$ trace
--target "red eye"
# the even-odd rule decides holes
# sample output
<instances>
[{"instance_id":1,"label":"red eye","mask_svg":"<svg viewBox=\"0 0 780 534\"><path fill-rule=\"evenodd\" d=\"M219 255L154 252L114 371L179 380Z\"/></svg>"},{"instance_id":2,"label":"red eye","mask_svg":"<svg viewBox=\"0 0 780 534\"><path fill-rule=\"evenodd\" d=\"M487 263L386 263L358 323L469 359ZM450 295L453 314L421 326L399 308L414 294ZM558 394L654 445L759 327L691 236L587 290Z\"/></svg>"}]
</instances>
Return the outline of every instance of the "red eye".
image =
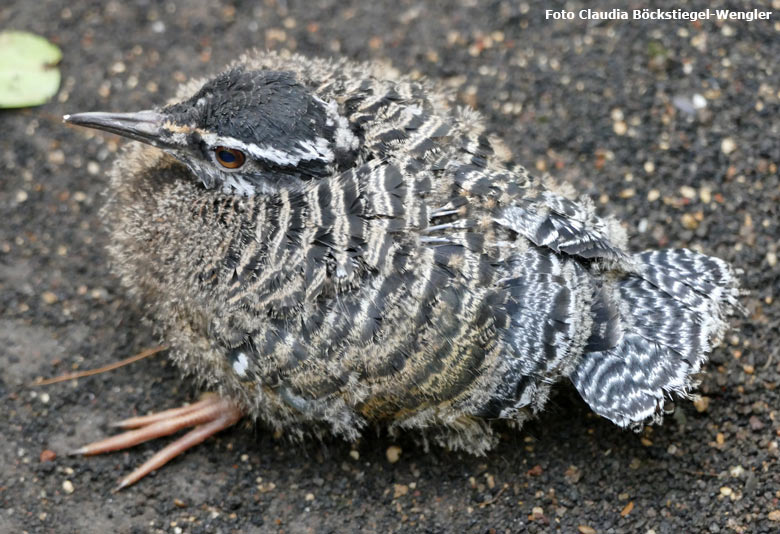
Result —
<instances>
[{"instance_id":1,"label":"red eye","mask_svg":"<svg viewBox=\"0 0 780 534\"><path fill-rule=\"evenodd\" d=\"M245 162L245 157L244 153L238 150L220 146L215 148L215 153L217 161L224 167L230 169L236 169L242 166Z\"/></svg>"}]
</instances>

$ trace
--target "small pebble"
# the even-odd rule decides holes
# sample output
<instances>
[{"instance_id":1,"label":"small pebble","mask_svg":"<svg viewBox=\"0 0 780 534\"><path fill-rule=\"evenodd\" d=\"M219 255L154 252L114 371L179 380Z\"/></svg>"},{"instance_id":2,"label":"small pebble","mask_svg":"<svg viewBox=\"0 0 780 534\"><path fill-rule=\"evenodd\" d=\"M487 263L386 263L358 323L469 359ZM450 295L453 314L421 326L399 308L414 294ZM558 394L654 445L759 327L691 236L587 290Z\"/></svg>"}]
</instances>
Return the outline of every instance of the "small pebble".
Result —
<instances>
[{"instance_id":1,"label":"small pebble","mask_svg":"<svg viewBox=\"0 0 780 534\"><path fill-rule=\"evenodd\" d=\"M62 486L63 490L68 494L72 494L74 491L74 487L71 481L70 480L67 480L63 481Z\"/></svg>"},{"instance_id":2,"label":"small pebble","mask_svg":"<svg viewBox=\"0 0 780 534\"><path fill-rule=\"evenodd\" d=\"M721 140L721 150L724 154L728 155L732 153L736 148L736 143L732 138L728 137Z\"/></svg>"},{"instance_id":3,"label":"small pebble","mask_svg":"<svg viewBox=\"0 0 780 534\"><path fill-rule=\"evenodd\" d=\"M268 483L264 483L258 484L257 488L260 493L267 493L274 490L276 487L275 483L271 482L266 482Z\"/></svg>"},{"instance_id":4,"label":"small pebble","mask_svg":"<svg viewBox=\"0 0 780 534\"><path fill-rule=\"evenodd\" d=\"M568 482L572 484L576 484L581 479L582 473L578 467L574 465L570 465L564 473L564 476Z\"/></svg>"},{"instance_id":5,"label":"small pebble","mask_svg":"<svg viewBox=\"0 0 780 534\"><path fill-rule=\"evenodd\" d=\"M780 509L768 512L768 519L772 521L775 521L780 522Z\"/></svg>"},{"instance_id":6,"label":"small pebble","mask_svg":"<svg viewBox=\"0 0 780 534\"><path fill-rule=\"evenodd\" d=\"M691 230L695 230L699 226L699 222L694 215L689 213L682 214L681 221L682 225L687 229Z\"/></svg>"},{"instance_id":7,"label":"small pebble","mask_svg":"<svg viewBox=\"0 0 780 534\"><path fill-rule=\"evenodd\" d=\"M720 488L720 494L726 497L728 497L732 495L733 491L730 487L726 486L724 486Z\"/></svg>"},{"instance_id":8,"label":"small pebble","mask_svg":"<svg viewBox=\"0 0 780 534\"><path fill-rule=\"evenodd\" d=\"M42 451L39 458L41 463L46 462L53 461L57 456L57 455L54 451L47 449L43 451Z\"/></svg>"},{"instance_id":9,"label":"small pebble","mask_svg":"<svg viewBox=\"0 0 780 534\"><path fill-rule=\"evenodd\" d=\"M630 514L634 507L634 503L635 502L631 501L621 510L620 514L623 518Z\"/></svg>"},{"instance_id":10,"label":"small pebble","mask_svg":"<svg viewBox=\"0 0 780 534\"><path fill-rule=\"evenodd\" d=\"M359 451L355 450L351 450L349 453L350 457L354 460L359 460L360 454L359 456Z\"/></svg>"},{"instance_id":11,"label":"small pebble","mask_svg":"<svg viewBox=\"0 0 780 534\"><path fill-rule=\"evenodd\" d=\"M729 472L732 477L738 478L742 476L745 472L744 468L742 466L738 465L730 468Z\"/></svg>"},{"instance_id":12,"label":"small pebble","mask_svg":"<svg viewBox=\"0 0 780 534\"><path fill-rule=\"evenodd\" d=\"M593 528L589 526L585 525L579 525L578 527L578 531L582 534L596 534L596 530Z\"/></svg>"},{"instance_id":13,"label":"small pebble","mask_svg":"<svg viewBox=\"0 0 780 534\"><path fill-rule=\"evenodd\" d=\"M57 149L49 152L48 157L48 161L53 164L58 165L62 165L65 161L65 153L61 150Z\"/></svg>"},{"instance_id":14,"label":"small pebble","mask_svg":"<svg viewBox=\"0 0 780 534\"><path fill-rule=\"evenodd\" d=\"M756 416L754 415L749 418L749 424L750 428L754 431L758 431L763 429L766 425Z\"/></svg>"},{"instance_id":15,"label":"small pebble","mask_svg":"<svg viewBox=\"0 0 780 534\"><path fill-rule=\"evenodd\" d=\"M48 291L45 291L41 296L43 300L46 304L52 304L56 303L58 299L57 295L52 292Z\"/></svg>"},{"instance_id":16,"label":"small pebble","mask_svg":"<svg viewBox=\"0 0 780 534\"><path fill-rule=\"evenodd\" d=\"M314 501L315 497L313 493L307 493L305 496L305 501L309 502Z\"/></svg>"},{"instance_id":17,"label":"small pebble","mask_svg":"<svg viewBox=\"0 0 780 534\"><path fill-rule=\"evenodd\" d=\"M680 188L680 192L683 197L688 199L692 199L696 198L697 194L696 190L692 187L688 186L683 186L681 187Z\"/></svg>"},{"instance_id":18,"label":"small pebble","mask_svg":"<svg viewBox=\"0 0 780 534\"><path fill-rule=\"evenodd\" d=\"M677 109L689 114L694 114L698 110L706 108L707 104L707 101L705 97L698 93L691 96L685 95L677 95L673 97L672 102Z\"/></svg>"},{"instance_id":19,"label":"small pebble","mask_svg":"<svg viewBox=\"0 0 780 534\"><path fill-rule=\"evenodd\" d=\"M402 453L402 449L399 447L394 445L387 448L386 453L386 457L388 461L392 464L398 462Z\"/></svg>"},{"instance_id":20,"label":"small pebble","mask_svg":"<svg viewBox=\"0 0 780 534\"><path fill-rule=\"evenodd\" d=\"M707 411L710 402L710 398L705 396L701 396L693 401L694 406L698 413L702 413Z\"/></svg>"},{"instance_id":21,"label":"small pebble","mask_svg":"<svg viewBox=\"0 0 780 534\"><path fill-rule=\"evenodd\" d=\"M403 484L394 484L394 498L399 498L399 497L407 495L409 491L409 487L407 485Z\"/></svg>"},{"instance_id":22,"label":"small pebble","mask_svg":"<svg viewBox=\"0 0 780 534\"><path fill-rule=\"evenodd\" d=\"M94 299L103 300L101 299L106 299L108 296L108 292L105 288L100 287L96 288L95 288L90 291L90 296Z\"/></svg>"}]
</instances>

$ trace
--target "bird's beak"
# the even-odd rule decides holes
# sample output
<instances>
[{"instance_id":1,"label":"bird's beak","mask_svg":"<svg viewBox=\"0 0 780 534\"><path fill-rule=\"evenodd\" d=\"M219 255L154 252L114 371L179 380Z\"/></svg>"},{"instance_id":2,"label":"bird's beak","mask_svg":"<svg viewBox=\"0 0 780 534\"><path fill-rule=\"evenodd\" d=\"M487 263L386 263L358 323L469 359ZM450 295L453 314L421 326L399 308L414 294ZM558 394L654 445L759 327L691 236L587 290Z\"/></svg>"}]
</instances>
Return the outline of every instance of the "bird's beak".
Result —
<instances>
[{"instance_id":1,"label":"bird's beak","mask_svg":"<svg viewBox=\"0 0 780 534\"><path fill-rule=\"evenodd\" d=\"M130 113L89 112L66 115L62 119L68 123L106 131L161 148L169 148L169 143L164 139L163 126L165 119L164 115L156 111L146 110Z\"/></svg>"}]
</instances>

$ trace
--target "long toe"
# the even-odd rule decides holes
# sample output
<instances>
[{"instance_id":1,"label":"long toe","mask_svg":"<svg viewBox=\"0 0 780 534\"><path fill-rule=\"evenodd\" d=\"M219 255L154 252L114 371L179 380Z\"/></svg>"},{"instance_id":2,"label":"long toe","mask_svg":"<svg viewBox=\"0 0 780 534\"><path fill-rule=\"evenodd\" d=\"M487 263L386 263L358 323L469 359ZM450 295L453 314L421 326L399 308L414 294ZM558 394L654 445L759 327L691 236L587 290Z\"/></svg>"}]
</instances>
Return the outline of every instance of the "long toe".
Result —
<instances>
[{"instance_id":1,"label":"long toe","mask_svg":"<svg viewBox=\"0 0 780 534\"><path fill-rule=\"evenodd\" d=\"M143 416L139 416L112 423L111 426L124 429L131 429L143 427L158 422L194 412L200 409L213 404L215 398L219 400L218 396L212 393L206 393L200 401L177 408L167 410L153 413Z\"/></svg>"},{"instance_id":2,"label":"long toe","mask_svg":"<svg viewBox=\"0 0 780 534\"><path fill-rule=\"evenodd\" d=\"M243 415L243 411L233 402L215 395L210 395L200 401L190 405L145 416L133 418L120 422L117 426L134 429L84 446L70 454L94 455L128 448L159 437L170 435L183 429L195 427L189 432L157 453L141 466L119 482L118 490L133 484L150 472L159 468L183 452L222 430L235 424Z\"/></svg>"},{"instance_id":3,"label":"long toe","mask_svg":"<svg viewBox=\"0 0 780 534\"><path fill-rule=\"evenodd\" d=\"M174 458L188 449L202 442L211 436L236 423L243 414L239 411L232 413L225 412L217 419L198 426L161 450L120 481L115 491L118 491L136 482L151 472L161 467Z\"/></svg>"}]
</instances>

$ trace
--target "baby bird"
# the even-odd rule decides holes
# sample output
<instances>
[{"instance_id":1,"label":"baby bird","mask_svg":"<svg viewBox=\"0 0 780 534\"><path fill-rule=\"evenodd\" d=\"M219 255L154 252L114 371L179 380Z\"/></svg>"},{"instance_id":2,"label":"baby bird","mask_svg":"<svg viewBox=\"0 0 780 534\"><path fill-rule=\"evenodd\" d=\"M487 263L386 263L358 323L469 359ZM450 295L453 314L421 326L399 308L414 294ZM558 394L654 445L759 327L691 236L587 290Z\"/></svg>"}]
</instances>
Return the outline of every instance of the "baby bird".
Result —
<instances>
[{"instance_id":1,"label":"baby bird","mask_svg":"<svg viewBox=\"0 0 780 534\"><path fill-rule=\"evenodd\" d=\"M79 449L78 453L93 454L125 447L193 425L194 429L124 479L119 487L131 484L175 455L247 415L295 438L332 433L354 441L369 424L415 431L443 446L482 455L497 442L489 421L507 419L519 425L543 408L553 384L568 379L593 411L624 428L660 420L667 395L688 395L707 355L720 340L739 294L735 273L724 261L685 249L629 252L624 231L614 219L598 217L588 199L576 200L499 158L477 112L453 106L451 95L435 85L387 75L380 65L254 52L243 57L218 76L182 86L177 101L159 109L128 113L83 113L65 116L67 122L115 133L140 142L128 145L111 172L108 201L102 213L109 230L112 265L130 295L142 305L182 372L218 394L189 406L123 422L137 429Z\"/></svg>"}]
</instances>

